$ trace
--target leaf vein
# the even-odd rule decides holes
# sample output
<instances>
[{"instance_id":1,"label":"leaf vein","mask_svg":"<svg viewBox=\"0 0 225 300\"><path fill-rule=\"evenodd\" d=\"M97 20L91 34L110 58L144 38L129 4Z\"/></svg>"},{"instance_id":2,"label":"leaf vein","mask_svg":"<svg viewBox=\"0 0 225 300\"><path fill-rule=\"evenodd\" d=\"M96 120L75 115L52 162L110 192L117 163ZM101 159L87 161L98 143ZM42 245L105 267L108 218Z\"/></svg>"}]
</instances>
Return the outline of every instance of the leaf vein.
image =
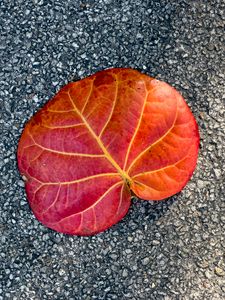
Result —
<instances>
[{"instance_id":1,"label":"leaf vein","mask_svg":"<svg viewBox=\"0 0 225 300\"><path fill-rule=\"evenodd\" d=\"M57 201L59 197L59 194L61 189L61 185L60 184L55 198L51 205L46 209L43 211L42 210L42 215L46 213L50 208L54 206Z\"/></svg>"},{"instance_id":2,"label":"leaf vein","mask_svg":"<svg viewBox=\"0 0 225 300\"><path fill-rule=\"evenodd\" d=\"M130 142L128 147L125 159L123 170L125 170L127 163L131 148L132 145L137 134L140 127L143 116L144 111L146 106L147 100L149 93L147 90L145 82L144 85L145 83L146 96L144 100L142 108L139 119L137 126Z\"/></svg>"},{"instance_id":3,"label":"leaf vein","mask_svg":"<svg viewBox=\"0 0 225 300\"><path fill-rule=\"evenodd\" d=\"M141 156L145 153L150 150L151 146L152 147L164 139L171 131L174 127L175 123L177 119L178 109L176 109L176 113L173 123L169 129L165 132L163 136L162 136L153 143L150 145L140 153L139 154L132 162L129 167L127 171L128 174L138 159L140 159Z\"/></svg>"},{"instance_id":4,"label":"leaf vein","mask_svg":"<svg viewBox=\"0 0 225 300\"><path fill-rule=\"evenodd\" d=\"M45 147L40 144L36 142L32 135L29 132L29 134L32 139L34 143L34 144L24 147L24 149L26 149L35 145L44 150L47 151L62 155L71 156L89 157L105 157L105 155L103 154L87 154L83 153L69 152L62 151L56 150L54 150L50 148Z\"/></svg>"},{"instance_id":5,"label":"leaf vein","mask_svg":"<svg viewBox=\"0 0 225 300\"><path fill-rule=\"evenodd\" d=\"M175 167L179 169L177 166L177 164L178 164L187 158L189 154L190 150L190 147L186 155L180 159L178 160L173 164L168 165L162 168L150 171L137 174L132 177L133 178L137 178L139 176L150 174L160 172L158 171L162 171L172 167Z\"/></svg>"},{"instance_id":6,"label":"leaf vein","mask_svg":"<svg viewBox=\"0 0 225 300\"><path fill-rule=\"evenodd\" d=\"M131 183L131 178L123 171L117 163L111 156L105 147L101 140L96 134L92 128L89 124L86 119L79 111L73 101L71 97L70 92L68 92L69 98L71 102L74 107L74 110L78 115L84 123L89 131L93 137L97 142L99 146L103 152L105 156L108 160L115 168L124 180L128 179Z\"/></svg>"},{"instance_id":7,"label":"leaf vein","mask_svg":"<svg viewBox=\"0 0 225 300\"><path fill-rule=\"evenodd\" d=\"M117 101L118 95L119 84L118 83L117 76L115 75L116 84L116 88L115 95L111 111L109 116L105 123L105 124L102 129L99 135L99 137L100 139L102 135L110 121L112 117L113 113L114 112Z\"/></svg>"},{"instance_id":8,"label":"leaf vein","mask_svg":"<svg viewBox=\"0 0 225 300\"><path fill-rule=\"evenodd\" d=\"M84 126L84 125L83 123L79 123L77 124L69 125L65 125L59 126L61 125L57 126L49 126L42 124L42 127L50 129L61 129L72 128L80 126Z\"/></svg>"},{"instance_id":9,"label":"leaf vein","mask_svg":"<svg viewBox=\"0 0 225 300\"><path fill-rule=\"evenodd\" d=\"M89 100L90 100L93 90L94 84L94 80L92 80L92 82L89 94L88 95L84 105L81 111L81 115L83 113Z\"/></svg>"},{"instance_id":10,"label":"leaf vein","mask_svg":"<svg viewBox=\"0 0 225 300\"><path fill-rule=\"evenodd\" d=\"M103 198L117 186L121 184L122 183L124 182L122 181L119 182L113 185L104 192L105 193L96 200L98 201L94 201L96 202L81 212L79 212L75 213L63 218L59 221L56 223L59 223L65 220L66 219L80 214L83 215L83 213L89 210L89 209L93 209Z\"/></svg>"},{"instance_id":11,"label":"leaf vein","mask_svg":"<svg viewBox=\"0 0 225 300\"><path fill-rule=\"evenodd\" d=\"M68 185L73 184L90 180L95 179L100 177L115 176L115 177L118 176L119 178L119 174L117 173L102 173L94 175L93 175L70 181L60 182L43 182L38 179L34 177L29 174L29 178L34 179L32 180L38 181L41 185L40 187L51 185Z\"/></svg>"}]
</instances>

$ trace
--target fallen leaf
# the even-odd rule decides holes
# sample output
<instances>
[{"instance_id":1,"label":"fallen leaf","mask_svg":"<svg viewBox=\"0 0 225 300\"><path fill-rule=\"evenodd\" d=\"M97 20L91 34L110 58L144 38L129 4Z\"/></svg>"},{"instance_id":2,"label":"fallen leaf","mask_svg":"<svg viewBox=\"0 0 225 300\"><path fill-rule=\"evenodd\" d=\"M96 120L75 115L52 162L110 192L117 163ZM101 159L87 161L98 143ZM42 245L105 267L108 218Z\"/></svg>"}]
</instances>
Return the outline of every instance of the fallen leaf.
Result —
<instances>
[{"instance_id":1,"label":"fallen leaf","mask_svg":"<svg viewBox=\"0 0 225 300\"><path fill-rule=\"evenodd\" d=\"M64 87L37 113L30 120L26 125L19 142L18 151L18 162L19 170L26 180L25 184L27 196L31 207L37 219L47 226L59 232L78 235L92 235L108 228L122 219L129 209L130 204L131 192L140 198L148 200L159 200L172 196L183 188L193 173L196 163L199 144L199 135L196 122L190 110L181 95L173 88L167 84L131 69L118 68L102 71L82 80L70 83Z\"/></svg>"}]
</instances>

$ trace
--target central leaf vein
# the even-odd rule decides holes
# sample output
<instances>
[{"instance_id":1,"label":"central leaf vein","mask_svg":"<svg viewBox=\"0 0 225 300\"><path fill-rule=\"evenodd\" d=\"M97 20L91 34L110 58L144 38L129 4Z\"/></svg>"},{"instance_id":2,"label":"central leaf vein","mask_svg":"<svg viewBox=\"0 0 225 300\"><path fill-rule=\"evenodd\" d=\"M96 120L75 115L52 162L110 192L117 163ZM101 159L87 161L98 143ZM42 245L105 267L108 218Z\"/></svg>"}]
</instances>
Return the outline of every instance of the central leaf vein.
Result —
<instances>
[{"instance_id":1,"label":"central leaf vein","mask_svg":"<svg viewBox=\"0 0 225 300\"><path fill-rule=\"evenodd\" d=\"M127 173L123 171L116 161L115 161L107 150L100 138L98 137L83 115L78 109L75 104L72 98L71 99L70 91L68 91L68 95L72 105L73 105L74 109L74 110L79 116L93 137L97 142L99 146L110 163L114 166L117 171L121 176L125 182L132 182L132 180L128 175Z\"/></svg>"}]
</instances>

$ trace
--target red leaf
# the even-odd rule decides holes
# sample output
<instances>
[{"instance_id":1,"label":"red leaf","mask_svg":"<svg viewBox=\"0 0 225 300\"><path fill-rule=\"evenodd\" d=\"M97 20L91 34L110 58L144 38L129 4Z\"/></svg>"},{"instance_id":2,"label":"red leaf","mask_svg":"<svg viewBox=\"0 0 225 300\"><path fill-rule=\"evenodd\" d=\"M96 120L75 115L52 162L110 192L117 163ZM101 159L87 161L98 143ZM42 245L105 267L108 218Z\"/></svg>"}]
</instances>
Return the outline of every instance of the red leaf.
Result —
<instances>
[{"instance_id":1,"label":"red leaf","mask_svg":"<svg viewBox=\"0 0 225 300\"><path fill-rule=\"evenodd\" d=\"M104 230L116 223L126 214L130 204L130 189L140 198L148 200L160 200L179 192L186 184L193 172L196 164L199 142L199 135L196 122L184 100L176 90L167 84L130 69L112 69L103 71L80 81L71 83L62 88L55 97L51 100L27 123L19 143L18 152L18 162L20 173L27 178L26 185L26 191L30 205L37 219L47 226L60 232L79 235L91 235Z\"/></svg>"}]
</instances>

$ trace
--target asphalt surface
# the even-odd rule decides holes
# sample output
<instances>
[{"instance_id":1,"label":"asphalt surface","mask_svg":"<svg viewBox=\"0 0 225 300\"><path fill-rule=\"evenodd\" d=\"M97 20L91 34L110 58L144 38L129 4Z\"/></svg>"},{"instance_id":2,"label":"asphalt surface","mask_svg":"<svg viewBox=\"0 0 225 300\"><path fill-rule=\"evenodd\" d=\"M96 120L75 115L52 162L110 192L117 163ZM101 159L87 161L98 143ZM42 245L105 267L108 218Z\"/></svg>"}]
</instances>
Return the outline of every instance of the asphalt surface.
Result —
<instances>
[{"instance_id":1,"label":"asphalt surface","mask_svg":"<svg viewBox=\"0 0 225 300\"><path fill-rule=\"evenodd\" d=\"M144 299L170 300L225 299L225 201L224 180L225 150L225 110L224 106L225 84L225 50L224 46L225 4L223 0L174 1L108 0L90 1L2 0L0 6L0 172L0 300L11 299L59 300ZM16 155L17 144L25 122L65 84L109 67L131 67L169 83L178 89L186 99L198 122L201 136L201 148L197 168L191 180L181 193L165 201L155 203L135 199L129 213L121 222L104 232L92 237L79 237L60 234L44 227L34 217L26 200L23 182L17 170Z\"/></svg>"}]
</instances>

